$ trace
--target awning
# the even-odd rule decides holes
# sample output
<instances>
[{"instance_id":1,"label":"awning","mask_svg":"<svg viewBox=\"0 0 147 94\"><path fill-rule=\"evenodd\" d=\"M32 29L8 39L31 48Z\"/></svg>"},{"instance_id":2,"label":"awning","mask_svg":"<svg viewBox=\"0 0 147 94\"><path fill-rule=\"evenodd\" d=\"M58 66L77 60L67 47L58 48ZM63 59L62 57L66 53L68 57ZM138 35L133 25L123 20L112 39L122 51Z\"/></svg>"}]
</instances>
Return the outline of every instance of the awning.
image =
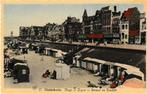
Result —
<instances>
[{"instance_id":1,"label":"awning","mask_svg":"<svg viewBox=\"0 0 147 94\"><path fill-rule=\"evenodd\" d=\"M103 64L110 65L114 65L110 62L109 62L102 60L93 58L87 57L85 58L84 59L84 60L89 61L90 61Z\"/></svg>"},{"instance_id":2,"label":"awning","mask_svg":"<svg viewBox=\"0 0 147 94\"><path fill-rule=\"evenodd\" d=\"M64 55L68 53L57 49L50 48L49 50L56 52L58 52Z\"/></svg>"},{"instance_id":3,"label":"awning","mask_svg":"<svg viewBox=\"0 0 147 94\"><path fill-rule=\"evenodd\" d=\"M87 35L88 38L92 38L99 39L104 38L104 35L102 34L91 34Z\"/></svg>"},{"instance_id":4,"label":"awning","mask_svg":"<svg viewBox=\"0 0 147 94\"><path fill-rule=\"evenodd\" d=\"M16 63L14 66L20 65L27 66L28 66L27 63Z\"/></svg>"},{"instance_id":5,"label":"awning","mask_svg":"<svg viewBox=\"0 0 147 94\"><path fill-rule=\"evenodd\" d=\"M87 36L85 35L79 35L79 38L87 38Z\"/></svg>"},{"instance_id":6,"label":"awning","mask_svg":"<svg viewBox=\"0 0 147 94\"><path fill-rule=\"evenodd\" d=\"M132 37L139 36L139 31L137 30L130 30L129 32L129 36Z\"/></svg>"},{"instance_id":7,"label":"awning","mask_svg":"<svg viewBox=\"0 0 147 94\"><path fill-rule=\"evenodd\" d=\"M51 48L45 48L45 50L51 50Z\"/></svg>"},{"instance_id":8,"label":"awning","mask_svg":"<svg viewBox=\"0 0 147 94\"><path fill-rule=\"evenodd\" d=\"M104 34L104 38L113 38L113 34Z\"/></svg>"},{"instance_id":9,"label":"awning","mask_svg":"<svg viewBox=\"0 0 147 94\"><path fill-rule=\"evenodd\" d=\"M51 48L50 50L57 52L61 51L60 52L62 51L60 50L59 50Z\"/></svg>"}]
</instances>

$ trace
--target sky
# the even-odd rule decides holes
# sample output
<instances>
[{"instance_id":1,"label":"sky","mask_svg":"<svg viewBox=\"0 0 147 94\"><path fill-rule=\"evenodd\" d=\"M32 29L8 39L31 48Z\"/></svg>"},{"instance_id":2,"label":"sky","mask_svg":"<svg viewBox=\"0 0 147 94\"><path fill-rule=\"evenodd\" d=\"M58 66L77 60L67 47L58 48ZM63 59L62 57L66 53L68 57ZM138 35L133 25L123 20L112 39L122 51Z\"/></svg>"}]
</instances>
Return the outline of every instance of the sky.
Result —
<instances>
[{"instance_id":1,"label":"sky","mask_svg":"<svg viewBox=\"0 0 147 94\"><path fill-rule=\"evenodd\" d=\"M81 20L82 22L82 17L84 10L85 9L86 9L89 16L94 15L96 11L96 10L100 10L103 7L107 6L111 6L113 7L115 5L101 4L7 4L5 5L4 6L4 36L10 36L11 31L13 31L13 35L15 36L19 36L19 27L22 26L34 26L32 25L42 26L50 22L51 23L61 24L65 21L68 16L75 17ZM114 4L117 6L117 10L122 12L127 9L133 7L138 7L138 8L141 12L144 8L143 5L139 4Z\"/></svg>"}]
</instances>

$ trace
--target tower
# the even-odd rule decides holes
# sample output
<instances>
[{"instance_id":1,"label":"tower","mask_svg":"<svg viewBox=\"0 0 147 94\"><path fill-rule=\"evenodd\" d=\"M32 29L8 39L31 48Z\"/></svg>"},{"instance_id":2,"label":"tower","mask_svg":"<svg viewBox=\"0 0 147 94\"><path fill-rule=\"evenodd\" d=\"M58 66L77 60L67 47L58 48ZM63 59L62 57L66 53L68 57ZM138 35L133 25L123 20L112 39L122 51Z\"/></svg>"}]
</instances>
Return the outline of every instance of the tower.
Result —
<instances>
[{"instance_id":1,"label":"tower","mask_svg":"<svg viewBox=\"0 0 147 94\"><path fill-rule=\"evenodd\" d=\"M85 8L82 18L83 18L83 22L87 19L88 15L87 14L87 10Z\"/></svg>"}]
</instances>

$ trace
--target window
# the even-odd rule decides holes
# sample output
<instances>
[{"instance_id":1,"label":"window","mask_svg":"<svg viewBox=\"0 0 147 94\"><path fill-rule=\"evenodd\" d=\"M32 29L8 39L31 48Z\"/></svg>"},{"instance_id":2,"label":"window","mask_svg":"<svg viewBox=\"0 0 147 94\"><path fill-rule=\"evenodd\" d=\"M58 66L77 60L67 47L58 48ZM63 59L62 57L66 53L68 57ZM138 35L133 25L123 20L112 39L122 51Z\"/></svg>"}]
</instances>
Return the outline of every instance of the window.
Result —
<instances>
[{"instance_id":1,"label":"window","mask_svg":"<svg viewBox=\"0 0 147 94\"><path fill-rule=\"evenodd\" d=\"M110 27L108 27L108 32L110 32Z\"/></svg>"},{"instance_id":2,"label":"window","mask_svg":"<svg viewBox=\"0 0 147 94\"><path fill-rule=\"evenodd\" d=\"M122 25L122 29L124 29L124 25Z\"/></svg>"},{"instance_id":3,"label":"window","mask_svg":"<svg viewBox=\"0 0 147 94\"><path fill-rule=\"evenodd\" d=\"M124 39L124 33L122 33L122 39Z\"/></svg>"},{"instance_id":4,"label":"window","mask_svg":"<svg viewBox=\"0 0 147 94\"><path fill-rule=\"evenodd\" d=\"M128 25L126 25L126 29L128 29Z\"/></svg>"},{"instance_id":5,"label":"window","mask_svg":"<svg viewBox=\"0 0 147 94\"><path fill-rule=\"evenodd\" d=\"M22 74L26 74L26 70L24 68L22 71Z\"/></svg>"},{"instance_id":6,"label":"window","mask_svg":"<svg viewBox=\"0 0 147 94\"><path fill-rule=\"evenodd\" d=\"M127 39L127 35L125 35L125 39Z\"/></svg>"}]
</instances>

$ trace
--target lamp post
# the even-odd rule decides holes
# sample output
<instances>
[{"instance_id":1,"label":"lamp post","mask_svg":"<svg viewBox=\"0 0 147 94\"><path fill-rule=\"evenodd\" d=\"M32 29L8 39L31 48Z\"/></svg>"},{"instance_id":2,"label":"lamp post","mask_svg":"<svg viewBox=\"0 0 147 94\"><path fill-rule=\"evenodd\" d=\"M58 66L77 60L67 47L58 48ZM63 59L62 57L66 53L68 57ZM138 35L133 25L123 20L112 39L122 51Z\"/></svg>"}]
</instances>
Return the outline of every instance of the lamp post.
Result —
<instances>
[{"instance_id":1,"label":"lamp post","mask_svg":"<svg viewBox=\"0 0 147 94\"><path fill-rule=\"evenodd\" d=\"M13 31L11 31L11 40L13 43Z\"/></svg>"}]
</instances>

